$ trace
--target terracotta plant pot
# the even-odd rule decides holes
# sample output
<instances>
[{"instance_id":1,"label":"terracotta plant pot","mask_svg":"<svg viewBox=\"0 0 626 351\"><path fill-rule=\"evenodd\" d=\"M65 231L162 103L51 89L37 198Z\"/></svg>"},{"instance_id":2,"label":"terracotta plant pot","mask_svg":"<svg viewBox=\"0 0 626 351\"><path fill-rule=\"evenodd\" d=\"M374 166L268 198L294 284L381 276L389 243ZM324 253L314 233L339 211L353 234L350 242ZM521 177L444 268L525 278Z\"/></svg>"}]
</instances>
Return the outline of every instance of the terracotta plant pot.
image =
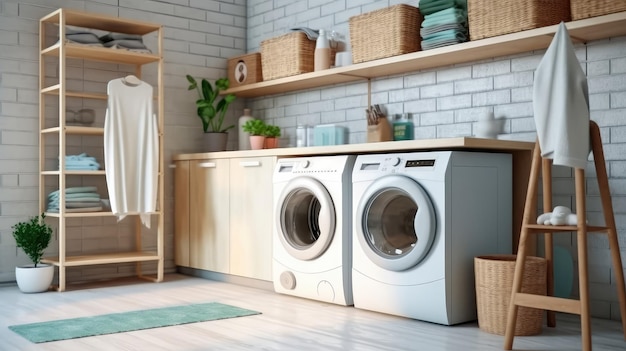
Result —
<instances>
[{"instance_id":1,"label":"terracotta plant pot","mask_svg":"<svg viewBox=\"0 0 626 351\"><path fill-rule=\"evenodd\" d=\"M266 137L264 136L263 136L254 135L250 136L250 141L251 149L254 150L258 150L263 149L265 142Z\"/></svg>"},{"instance_id":2,"label":"terracotta plant pot","mask_svg":"<svg viewBox=\"0 0 626 351\"><path fill-rule=\"evenodd\" d=\"M278 146L278 138L274 137L266 137L264 147L266 149L277 148Z\"/></svg>"}]
</instances>

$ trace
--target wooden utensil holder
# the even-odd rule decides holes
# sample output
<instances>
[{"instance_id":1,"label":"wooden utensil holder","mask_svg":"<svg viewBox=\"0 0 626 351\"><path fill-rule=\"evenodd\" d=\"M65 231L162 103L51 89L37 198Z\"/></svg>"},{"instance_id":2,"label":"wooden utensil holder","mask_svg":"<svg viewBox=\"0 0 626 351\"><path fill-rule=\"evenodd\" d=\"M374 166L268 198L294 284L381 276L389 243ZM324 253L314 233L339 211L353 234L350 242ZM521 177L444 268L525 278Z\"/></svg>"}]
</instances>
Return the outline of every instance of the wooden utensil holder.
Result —
<instances>
[{"instance_id":1,"label":"wooden utensil holder","mask_svg":"<svg viewBox=\"0 0 626 351\"><path fill-rule=\"evenodd\" d=\"M393 137L390 124L387 118L378 118L378 124L374 125L367 125L367 142L377 142L392 141Z\"/></svg>"}]
</instances>

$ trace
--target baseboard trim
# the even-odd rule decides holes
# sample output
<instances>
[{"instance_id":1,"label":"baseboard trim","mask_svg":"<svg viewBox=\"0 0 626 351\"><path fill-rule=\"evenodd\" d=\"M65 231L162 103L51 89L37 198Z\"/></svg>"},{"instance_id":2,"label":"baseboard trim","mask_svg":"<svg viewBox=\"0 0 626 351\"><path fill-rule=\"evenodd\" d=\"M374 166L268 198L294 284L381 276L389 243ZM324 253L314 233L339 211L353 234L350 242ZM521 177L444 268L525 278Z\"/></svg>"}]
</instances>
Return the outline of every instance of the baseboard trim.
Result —
<instances>
[{"instance_id":1,"label":"baseboard trim","mask_svg":"<svg viewBox=\"0 0 626 351\"><path fill-rule=\"evenodd\" d=\"M177 272L181 274L197 277L205 279L235 284L260 289L270 291L274 291L273 282L262 280L238 276L228 274L193 268L177 266Z\"/></svg>"}]
</instances>

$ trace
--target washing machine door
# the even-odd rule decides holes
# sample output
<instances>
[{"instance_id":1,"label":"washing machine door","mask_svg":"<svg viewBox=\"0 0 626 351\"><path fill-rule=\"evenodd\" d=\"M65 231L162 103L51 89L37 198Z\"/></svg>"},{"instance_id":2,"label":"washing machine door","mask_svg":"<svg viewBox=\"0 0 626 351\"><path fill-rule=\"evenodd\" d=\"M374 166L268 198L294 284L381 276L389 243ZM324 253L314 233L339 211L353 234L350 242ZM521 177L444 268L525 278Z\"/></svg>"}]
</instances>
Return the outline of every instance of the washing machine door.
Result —
<instances>
[{"instance_id":1,"label":"washing machine door","mask_svg":"<svg viewBox=\"0 0 626 351\"><path fill-rule=\"evenodd\" d=\"M373 182L365 191L357 207L355 228L360 246L370 260L386 270L402 271L415 266L428 254L434 238L436 226L434 208L428 195L418 182L410 178L399 175L388 175L380 178Z\"/></svg>"},{"instance_id":2,"label":"washing machine door","mask_svg":"<svg viewBox=\"0 0 626 351\"><path fill-rule=\"evenodd\" d=\"M309 177L296 177L289 182L283 190L277 203L276 213L278 222L277 227L279 231L278 236L283 246L290 255L299 260L312 260L322 255L330 244L335 233L336 211L331 196L321 182Z\"/></svg>"}]
</instances>

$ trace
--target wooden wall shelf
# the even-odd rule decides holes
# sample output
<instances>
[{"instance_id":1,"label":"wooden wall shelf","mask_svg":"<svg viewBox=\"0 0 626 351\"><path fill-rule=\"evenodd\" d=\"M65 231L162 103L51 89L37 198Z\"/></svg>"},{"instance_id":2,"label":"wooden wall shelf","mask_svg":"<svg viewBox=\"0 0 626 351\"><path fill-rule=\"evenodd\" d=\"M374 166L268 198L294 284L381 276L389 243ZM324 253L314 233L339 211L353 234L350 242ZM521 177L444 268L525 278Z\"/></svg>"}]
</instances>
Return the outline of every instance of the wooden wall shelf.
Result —
<instances>
[{"instance_id":1,"label":"wooden wall shelf","mask_svg":"<svg viewBox=\"0 0 626 351\"><path fill-rule=\"evenodd\" d=\"M240 97L257 97L300 90L387 76L464 63L544 49L548 47L559 26L554 25L535 29L443 47L430 50L422 51L336 68L256 83L228 89L224 94L231 93ZM585 43L595 40L626 35L626 11L612 14L575 21L566 23L570 36L575 42Z\"/></svg>"}]
</instances>

